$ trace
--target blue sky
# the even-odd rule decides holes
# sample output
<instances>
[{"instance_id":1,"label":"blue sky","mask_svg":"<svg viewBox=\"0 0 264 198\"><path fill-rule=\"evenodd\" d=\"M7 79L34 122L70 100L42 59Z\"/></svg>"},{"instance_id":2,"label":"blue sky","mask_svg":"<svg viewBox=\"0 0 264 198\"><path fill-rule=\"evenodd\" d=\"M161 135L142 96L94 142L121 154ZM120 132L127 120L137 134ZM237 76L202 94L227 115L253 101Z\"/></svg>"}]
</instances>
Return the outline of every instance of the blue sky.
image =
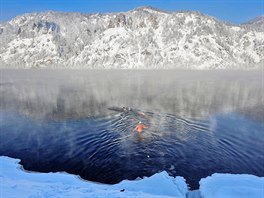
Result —
<instances>
[{"instance_id":1,"label":"blue sky","mask_svg":"<svg viewBox=\"0 0 264 198\"><path fill-rule=\"evenodd\" d=\"M192 10L199 11L205 14L207 14L232 23L238 23L245 22L256 17L264 14L264 0L0 0L0 21L5 21L24 13L45 11L50 10L88 13L105 12L110 12L127 11L140 6L149 5L158 8L171 11L184 10Z\"/></svg>"}]
</instances>

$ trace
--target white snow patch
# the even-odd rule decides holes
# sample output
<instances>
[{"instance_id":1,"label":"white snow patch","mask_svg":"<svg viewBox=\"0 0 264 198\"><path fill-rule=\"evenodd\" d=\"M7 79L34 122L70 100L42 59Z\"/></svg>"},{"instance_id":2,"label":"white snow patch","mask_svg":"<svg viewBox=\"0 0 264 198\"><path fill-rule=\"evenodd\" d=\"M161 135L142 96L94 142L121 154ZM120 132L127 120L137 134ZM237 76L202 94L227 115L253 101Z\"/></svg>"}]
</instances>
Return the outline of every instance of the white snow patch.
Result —
<instances>
[{"instance_id":1,"label":"white snow patch","mask_svg":"<svg viewBox=\"0 0 264 198\"><path fill-rule=\"evenodd\" d=\"M193 15L189 15L191 16L186 16L185 21L186 25L187 24L190 22L195 22L196 19L195 18Z\"/></svg>"},{"instance_id":2,"label":"white snow patch","mask_svg":"<svg viewBox=\"0 0 264 198\"><path fill-rule=\"evenodd\" d=\"M240 31L241 29L241 28L237 26L234 26L230 28L235 31Z\"/></svg>"}]
</instances>

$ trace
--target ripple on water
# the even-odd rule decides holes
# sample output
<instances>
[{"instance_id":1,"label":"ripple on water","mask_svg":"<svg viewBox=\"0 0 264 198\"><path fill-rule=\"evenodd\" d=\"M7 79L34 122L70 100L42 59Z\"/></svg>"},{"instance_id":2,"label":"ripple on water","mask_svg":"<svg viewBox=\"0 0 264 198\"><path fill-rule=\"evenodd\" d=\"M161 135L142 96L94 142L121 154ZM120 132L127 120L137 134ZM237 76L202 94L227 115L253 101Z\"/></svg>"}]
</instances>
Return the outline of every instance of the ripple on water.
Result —
<instances>
[{"instance_id":1,"label":"ripple on water","mask_svg":"<svg viewBox=\"0 0 264 198\"><path fill-rule=\"evenodd\" d=\"M9 140L0 145L0 154L23 159L22 163L26 169L45 172L56 171L65 171L79 175L85 179L107 183L116 183L124 179L135 179L139 177L148 176L165 169L172 176L180 175L185 177L192 188L196 188L200 179L209 175L214 172L248 173L263 176L263 167L259 164L263 157L262 144L264 139L260 137L263 126L244 119L238 116L234 117L227 115L212 117L200 121L188 119L169 114L147 112L145 117L127 112L116 112L109 116L78 120L50 121L33 121L20 115L7 116L7 114L3 116L4 121L3 129L9 133L2 133L4 138ZM132 132L139 120L149 127L140 134ZM237 126L229 124L229 119L233 119L231 123L238 122ZM11 125L18 120L18 128Z\"/></svg>"}]
</instances>

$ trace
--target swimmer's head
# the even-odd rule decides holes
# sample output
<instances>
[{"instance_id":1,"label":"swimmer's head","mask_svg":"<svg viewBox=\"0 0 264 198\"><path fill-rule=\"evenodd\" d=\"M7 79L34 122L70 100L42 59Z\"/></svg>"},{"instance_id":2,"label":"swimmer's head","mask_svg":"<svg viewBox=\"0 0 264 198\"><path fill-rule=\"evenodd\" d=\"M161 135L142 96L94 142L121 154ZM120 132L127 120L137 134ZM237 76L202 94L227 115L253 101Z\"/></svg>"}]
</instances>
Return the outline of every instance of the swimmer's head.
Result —
<instances>
[{"instance_id":1,"label":"swimmer's head","mask_svg":"<svg viewBox=\"0 0 264 198\"><path fill-rule=\"evenodd\" d=\"M139 125L140 124L143 122L139 121Z\"/></svg>"},{"instance_id":2,"label":"swimmer's head","mask_svg":"<svg viewBox=\"0 0 264 198\"><path fill-rule=\"evenodd\" d=\"M124 110L122 111L128 111L126 107L121 108Z\"/></svg>"}]
</instances>

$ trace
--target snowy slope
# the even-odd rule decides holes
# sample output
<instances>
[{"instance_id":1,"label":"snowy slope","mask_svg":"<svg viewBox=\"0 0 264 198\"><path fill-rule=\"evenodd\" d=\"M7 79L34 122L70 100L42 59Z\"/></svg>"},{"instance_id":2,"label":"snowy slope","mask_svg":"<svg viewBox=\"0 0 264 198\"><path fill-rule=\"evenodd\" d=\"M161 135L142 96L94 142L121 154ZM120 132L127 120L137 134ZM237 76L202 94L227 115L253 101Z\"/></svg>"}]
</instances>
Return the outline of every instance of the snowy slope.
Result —
<instances>
[{"instance_id":1,"label":"snowy slope","mask_svg":"<svg viewBox=\"0 0 264 198\"><path fill-rule=\"evenodd\" d=\"M263 24L263 17L259 18L241 26L232 25L220 21L212 17L196 12L187 11L173 12L167 12L149 7L141 7L127 12L103 14L91 14L52 12L25 14L0 25L0 66L5 67L47 67L102 68L185 68L205 69L225 68L251 68L260 67L264 62L264 32L258 24Z\"/></svg>"},{"instance_id":2,"label":"snowy slope","mask_svg":"<svg viewBox=\"0 0 264 198\"><path fill-rule=\"evenodd\" d=\"M241 25L244 27L248 29L249 29L262 32L264 31L264 15L260 16L243 24Z\"/></svg>"},{"instance_id":3,"label":"snowy slope","mask_svg":"<svg viewBox=\"0 0 264 198\"><path fill-rule=\"evenodd\" d=\"M120 197L159 198L173 198L171 197L181 198L185 197L192 198L262 198L264 193L264 178L251 175L214 174L200 181L200 190L188 191L187 185L184 178L178 176L175 178L168 175L165 171L144 179L133 181L123 181L120 183L113 185L108 185L80 180L75 176L63 173L30 173L21 170L21 166L17 165L20 160L13 159L8 157L0 156L0 176L1 180L0 193L1 197L16 198L18 197L23 198L36 197L40 198L53 197L59 198L68 197L85 197L102 198L107 197L116 198Z\"/></svg>"}]
</instances>

